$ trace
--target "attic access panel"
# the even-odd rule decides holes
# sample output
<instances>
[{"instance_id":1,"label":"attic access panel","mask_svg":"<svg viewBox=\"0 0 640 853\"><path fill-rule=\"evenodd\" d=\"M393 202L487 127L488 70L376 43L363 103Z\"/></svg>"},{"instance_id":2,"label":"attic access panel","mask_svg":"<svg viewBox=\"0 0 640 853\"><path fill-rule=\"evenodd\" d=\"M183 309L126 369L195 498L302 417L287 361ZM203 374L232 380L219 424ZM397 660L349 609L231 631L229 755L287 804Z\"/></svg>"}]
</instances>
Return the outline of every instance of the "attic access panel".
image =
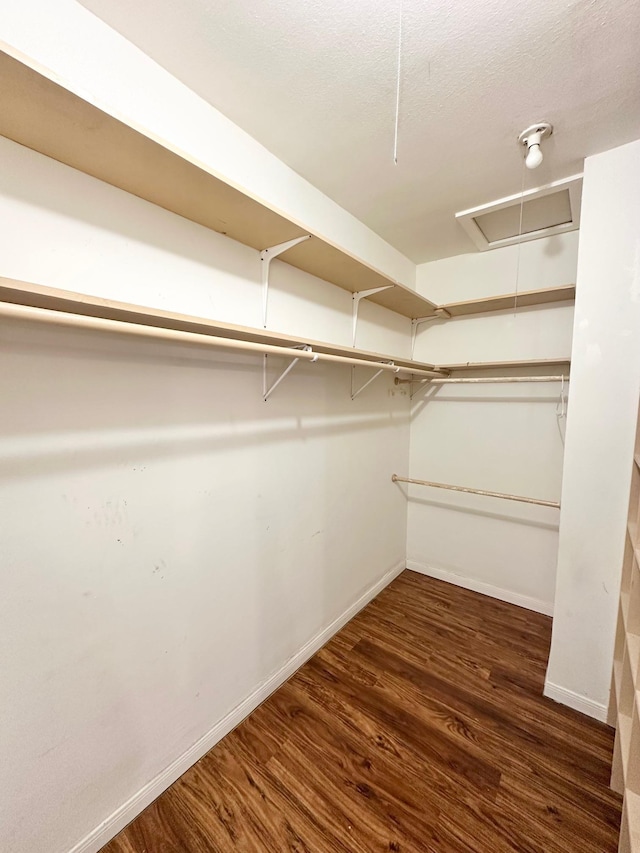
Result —
<instances>
[{"instance_id":1,"label":"attic access panel","mask_svg":"<svg viewBox=\"0 0 640 853\"><path fill-rule=\"evenodd\" d=\"M520 193L455 214L456 218L471 238L479 250L483 251L579 229L582 186L582 174L580 174ZM519 220L522 199L522 228Z\"/></svg>"}]
</instances>

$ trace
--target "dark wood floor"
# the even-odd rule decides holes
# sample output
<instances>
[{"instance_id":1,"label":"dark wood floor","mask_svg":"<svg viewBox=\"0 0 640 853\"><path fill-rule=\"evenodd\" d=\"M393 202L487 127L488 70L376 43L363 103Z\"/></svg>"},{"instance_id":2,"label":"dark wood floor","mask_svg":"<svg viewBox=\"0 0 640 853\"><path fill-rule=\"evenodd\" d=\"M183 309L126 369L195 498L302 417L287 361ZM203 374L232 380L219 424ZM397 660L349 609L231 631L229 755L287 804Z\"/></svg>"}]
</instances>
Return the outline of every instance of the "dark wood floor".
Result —
<instances>
[{"instance_id":1,"label":"dark wood floor","mask_svg":"<svg viewBox=\"0 0 640 853\"><path fill-rule=\"evenodd\" d=\"M541 697L550 639L551 619L406 571L336 636L288 682L103 849L103 853L189 853L276 851L307 853L397 851L417 853L557 853L604 853L616 851L621 801L608 787L613 739L611 729Z\"/></svg>"}]
</instances>

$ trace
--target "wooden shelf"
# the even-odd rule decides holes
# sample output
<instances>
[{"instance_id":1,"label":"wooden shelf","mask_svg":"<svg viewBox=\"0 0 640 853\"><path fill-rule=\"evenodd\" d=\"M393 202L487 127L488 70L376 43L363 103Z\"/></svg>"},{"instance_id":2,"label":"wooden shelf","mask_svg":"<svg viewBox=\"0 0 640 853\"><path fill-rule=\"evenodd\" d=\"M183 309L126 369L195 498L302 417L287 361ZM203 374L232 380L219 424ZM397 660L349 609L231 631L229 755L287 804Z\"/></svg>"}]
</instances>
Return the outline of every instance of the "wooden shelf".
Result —
<instances>
[{"instance_id":1,"label":"wooden shelf","mask_svg":"<svg viewBox=\"0 0 640 853\"><path fill-rule=\"evenodd\" d=\"M214 320L125 303L0 277L0 301L40 308L157 327L257 342L286 347L309 345L315 352L359 358L374 362L393 360L397 366L408 369L425 370L435 370L433 364L342 346L255 328L225 323Z\"/></svg>"},{"instance_id":2,"label":"wooden shelf","mask_svg":"<svg viewBox=\"0 0 640 853\"><path fill-rule=\"evenodd\" d=\"M394 280L312 231L302 223L290 219L250 192L228 183L204 164L141 126L133 126L113 114L107 106L84 99L44 73L0 50L0 134L43 154L260 251L310 233L313 239L302 242L281 255L282 261L351 292L389 286L388 290L367 297L373 302L409 318L432 317L443 307L452 318L513 308L515 293L438 306L409 287ZM517 303L521 308L575 299L575 285L520 292Z\"/></svg>"},{"instance_id":3,"label":"wooden shelf","mask_svg":"<svg viewBox=\"0 0 640 853\"><path fill-rule=\"evenodd\" d=\"M625 781L625 786L628 776L628 769L629 751L631 740L631 734L632 720L630 716L618 711L618 729L620 733L622 752L623 773Z\"/></svg>"},{"instance_id":4,"label":"wooden shelf","mask_svg":"<svg viewBox=\"0 0 640 853\"><path fill-rule=\"evenodd\" d=\"M614 665L613 669L614 675L614 683L616 694L616 701L619 706L622 680L622 660L614 660Z\"/></svg>"},{"instance_id":5,"label":"wooden shelf","mask_svg":"<svg viewBox=\"0 0 640 853\"><path fill-rule=\"evenodd\" d=\"M0 50L0 134L43 154L260 251L309 233L314 238L303 242L283 254L281 260L351 292L392 285L390 289L369 297L373 302L410 318L433 315L437 306L411 288L397 282L310 230L302 223L288 219L264 201L229 183L208 169L206 165L140 126L133 127L111 113L109 108L80 97L46 75Z\"/></svg>"},{"instance_id":6,"label":"wooden shelf","mask_svg":"<svg viewBox=\"0 0 640 853\"><path fill-rule=\"evenodd\" d=\"M457 317L489 312L513 309L516 297L515 293L503 295L453 303L445 304L437 307L444 309L453 317ZM543 306L558 302L575 300L575 284L555 287L517 293L517 307Z\"/></svg>"},{"instance_id":7,"label":"wooden shelf","mask_svg":"<svg viewBox=\"0 0 640 853\"><path fill-rule=\"evenodd\" d=\"M448 364L440 365L439 367L452 373L462 371L476 371L483 370L524 368L529 369L540 369L557 368L560 372L567 373L570 363L570 358L558 358L556 359L520 360L510 361L474 362Z\"/></svg>"},{"instance_id":8,"label":"wooden shelf","mask_svg":"<svg viewBox=\"0 0 640 853\"><path fill-rule=\"evenodd\" d=\"M71 291L0 277L0 301L102 318L177 330L252 341L286 347L309 345L316 352L355 357L370 361L393 360L396 365L405 369L434 370L445 376L460 371L472 371L516 368L537 369L554 367L568 373L569 361L561 359L489 362L440 365L344 346L257 328L226 323L219 321L81 294Z\"/></svg>"},{"instance_id":9,"label":"wooden shelf","mask_svg":"<svg viewBox=\"0 0 640 853\"><path fill-rule=\"evenodd\" d=\"M615 694L609 712L615 719L617 729L611 779L611 787L624 795L623 812L618 853L640 853L640 740L640 636L634 632L640 624L640 577L635 566L639 550L637 522L629 520L627 524L629 543L625 543L622 578L613 662L613 683ZM632 464L632 481L630 491L628 518L637 520L640 498L640 491L634 479L637 475L638 455L636 451Z\"/></svg>"},{"instance_id":10,"label":"wooden shelf","mask_svg":"<svg viewBox=\"0 0 640 853\"><path fill-rule=\"evenodd\" d=\"M638 683L640 656L640 637L627 631L626 638L627 651L635 690L640 689L640 684Z\"/></svg>"},{"instance_id":11,"label":"wooden shelf","mask_svg":"<svg viewBox=\"0 0 640 853\"><path fill-rule=\"evenodd\" d=\"M634 851L640 849L640 796L629 790L625 792L625 800L624 807L627 826L630 838L629 839L630 845L628 849Z\"/></svg>"}]
</instances>

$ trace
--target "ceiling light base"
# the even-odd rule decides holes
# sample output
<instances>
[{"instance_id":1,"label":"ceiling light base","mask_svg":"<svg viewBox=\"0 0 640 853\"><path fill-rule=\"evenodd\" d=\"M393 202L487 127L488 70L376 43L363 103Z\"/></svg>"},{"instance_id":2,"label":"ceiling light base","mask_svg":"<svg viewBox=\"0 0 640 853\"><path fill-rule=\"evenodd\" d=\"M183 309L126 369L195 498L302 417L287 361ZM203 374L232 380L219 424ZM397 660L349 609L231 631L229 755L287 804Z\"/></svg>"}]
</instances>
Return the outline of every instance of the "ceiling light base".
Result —
<instances>
[{"instance_id":1,"label":"ceiling light base","mask_svg":"<svg viewBox=\"0 0 640 853\"><path fill-rule=\"evenodd\" d=\"M518 137L518 142L524 146L528 146L531 144L539 144L541 140L551 136L553 132L553 126L548 122L538 122L525 129ZM537 136L539 139L531 138Z\"/></svg>"}]
</instances>

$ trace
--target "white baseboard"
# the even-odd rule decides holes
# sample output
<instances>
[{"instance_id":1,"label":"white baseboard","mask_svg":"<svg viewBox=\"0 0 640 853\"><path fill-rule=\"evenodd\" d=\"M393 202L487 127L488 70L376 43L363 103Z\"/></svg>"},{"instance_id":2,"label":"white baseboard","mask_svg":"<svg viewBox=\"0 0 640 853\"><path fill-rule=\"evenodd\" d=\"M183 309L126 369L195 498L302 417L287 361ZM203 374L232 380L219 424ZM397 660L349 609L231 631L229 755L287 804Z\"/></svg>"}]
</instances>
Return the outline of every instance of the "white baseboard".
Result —
<instances>
[{"instance_id":1,"label":"white baseboard","mask_svg":"<svg viewBox=\"0 0 640 853\"><path fill-rule=\"evenodd\" d=\"M301 648L296 654L205 734L191 747L148 783L72 848L70 853L96 853L174 782L244 719L273 692L289 678L338 631L406 568L403 560L366 591L342 614Z\"/></svg>"},{"instance_id":2,"label":"white baseboard","mask_svg":"<svg viewBox=\"0 0 640 853\"><path fill-rule=\"evenodd\" d=\"M607 707L604 705L551 682L545 681L543 693L546 697L580 712L601 722L607 723Z\"/></svg>"},{"instance_id":3,"label":"white baseboard","mask_svg":"<svg viewBox=\"0 0 640 853\"><path fill-rule=\"evenodd\" d=\"M409 560L406 565L407 569L474 591L547 615L553 616L553 604L494 586L486 583L414 561ZM607 723L607 707L595 701L560 686L547 681L544 687L544 695L549 698L595 719Z\"/></svg>"},{"instance_id":4,"label":"white baseboard","mask_svg":"<svg viewBox=\"0 0 640 853\"><path fill-rule=\"evenodd\" d=\"M488 584L484 582L448 571L414 561L408 560L406 564L407 569L486 595L548 616L553 616L553 604L548 602Z\"/></svg>"}]
</instances>

